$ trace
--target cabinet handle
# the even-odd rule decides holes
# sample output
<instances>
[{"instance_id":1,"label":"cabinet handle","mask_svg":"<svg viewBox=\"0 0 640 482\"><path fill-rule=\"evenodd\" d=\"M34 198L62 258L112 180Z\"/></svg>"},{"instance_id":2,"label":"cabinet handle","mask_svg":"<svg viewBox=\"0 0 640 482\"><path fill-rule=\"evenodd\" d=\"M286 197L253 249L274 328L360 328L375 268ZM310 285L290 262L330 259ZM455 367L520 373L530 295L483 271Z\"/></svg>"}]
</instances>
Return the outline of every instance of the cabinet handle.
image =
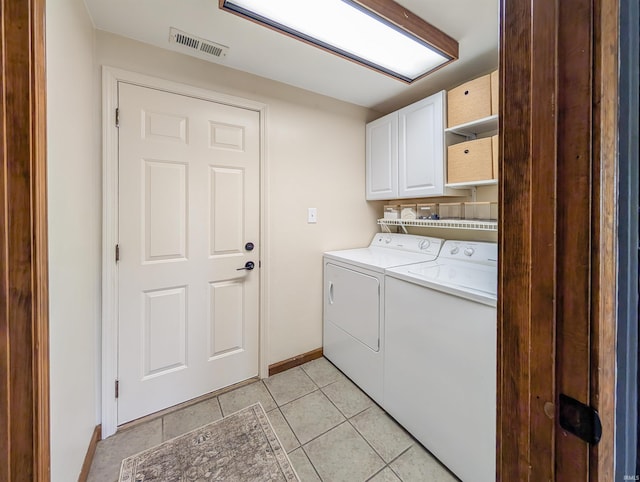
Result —
<instances>
[{"instance_id":1,"label":"cabinet handle","mask_svg":"<svg viewBox=\"0 0 640 482\"><path fill-rule=\"evenodd\" d=\"M334 287L333 282L330 282L329 287L329 304L333 304L334 302Z\"/></svg>"},{"instance_id":2,"label":"cabinet handle","mask_svg":"<svg viewBox=\"0 0 640 482\"><path fill-rule=\"evenodd\" d=\"M464 93L464 95L468 95L469 93L469 92L467 89Z\"/></svg>"},{"instance_id":3,"label":"cabinet handle","mask_svg":"<svg viewBox=\"0 0 640 482\"><path fill-rule=\"evenodd\" d=\"M469 153L469 149L465 149L464 152L464 154L468 154Z\"/></svg>"}]
</instances>

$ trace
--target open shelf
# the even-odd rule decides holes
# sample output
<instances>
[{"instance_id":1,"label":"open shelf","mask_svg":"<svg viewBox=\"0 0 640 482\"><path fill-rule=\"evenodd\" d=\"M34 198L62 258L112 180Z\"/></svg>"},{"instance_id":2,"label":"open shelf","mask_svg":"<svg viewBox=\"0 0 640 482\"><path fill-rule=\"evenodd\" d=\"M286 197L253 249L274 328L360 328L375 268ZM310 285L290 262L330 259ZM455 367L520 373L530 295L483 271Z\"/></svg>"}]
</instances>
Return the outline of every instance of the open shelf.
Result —
<instances>
[{"instance_id":1,"label":"open shelf","mask_svg":"<svg viewBox=\"0 0 640 482\"><path fill-rule=\"evenodd\" d=\"M484 133L498 130L498 115L491 116L455 126L445 129L445 133L450 133L473 138L480 133Z\"/></svg>"},{"instance_id":2,"label":"open shelf","mask_svg":"<svg viewBox=\"0 0 640 482\"><path fill-rule=\"evenodd\" d=\"M429 227L455 229L475 230L486 231L498 231L497 221L483 221L452 219L430 220L415 219L417 220L401 219L384 219L378 219L378 225L412 227Z\"/></svg>"},{"instance_id":3,"label":"open shelf","mask_svg":"<svg viewBox=\"0 0 640 482\"><path fill-rule=\"evenodd\" d=\"M457 183L449 183L445 184L446 187L453 188L465 188L481 186L497 185L497 179L490 179L492 180L487 180L473 181Z\"/></svg>"}]
</instances>

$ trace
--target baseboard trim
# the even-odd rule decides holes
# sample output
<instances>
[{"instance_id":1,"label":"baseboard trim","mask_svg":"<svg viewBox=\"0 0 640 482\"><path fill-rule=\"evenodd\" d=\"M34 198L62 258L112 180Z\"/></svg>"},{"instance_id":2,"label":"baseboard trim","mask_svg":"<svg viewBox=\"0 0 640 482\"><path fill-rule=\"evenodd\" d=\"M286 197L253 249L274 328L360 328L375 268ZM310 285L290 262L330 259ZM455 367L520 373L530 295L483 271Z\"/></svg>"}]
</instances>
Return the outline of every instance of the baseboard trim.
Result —
<instances>
[{"instance_id":1,"label":"baseboard trim","mask_svg":"<svg viewBox=\"0 0 640 482\"><path fill-rule=\"evenodd\" d=\"M77 482L86 482L88 479L88 477L95 453L98 442L101 440L101 425L97 425L94 430L91 438L80 474Z\"/></svg>"},{"instance_id":2,"label":"baseboard trim","mask_svg":"<svg viewBox=\"0 0 640 482\"><path fill-rule=\"evenodd\" d=\"M270 365L269 368L269 377L295 367L316 359L323 357L323 348L319 348L308 352Z\"/></svg>"}]
</instances>

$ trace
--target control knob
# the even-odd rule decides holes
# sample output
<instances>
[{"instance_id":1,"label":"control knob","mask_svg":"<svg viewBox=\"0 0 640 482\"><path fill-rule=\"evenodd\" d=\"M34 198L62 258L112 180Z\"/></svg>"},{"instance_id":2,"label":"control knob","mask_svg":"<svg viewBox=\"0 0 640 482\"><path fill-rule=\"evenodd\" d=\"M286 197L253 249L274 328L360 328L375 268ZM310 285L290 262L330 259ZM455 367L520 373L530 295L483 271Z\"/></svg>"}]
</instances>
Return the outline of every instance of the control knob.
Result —
<instances>
[{"instance_id":1,"label":"control knob","mask_svg":"<svg viewBox=\"0 0 640 482\"><path fill-rule=\"evenodd\" d=\"M431 244L429 240L426 239L424 240L419 241L418 245L419 249L424 250L428 249L430 245Z\"/></svg>"},{"instance_id":2,"label":"control knob","mask_svg":"<svg viewBox=\"0 0 640 482\"><path fill-rule=\"evenodd\" d=\"M450 254L454 255L458 253L459 252L459 248L458 246L454 246L452 249L451 247Z\"/></svg>"},{"instance_id":3,"label":"control knob","mask_svg":"<svg viewBox=\"0 0 640 482\"><path fill-rule=\"evenodd\" d=\"M464 254L469 257L473 255L475 251L474 248L470 247L468 247L464 249Z\"/></svg>"}]
</instances>

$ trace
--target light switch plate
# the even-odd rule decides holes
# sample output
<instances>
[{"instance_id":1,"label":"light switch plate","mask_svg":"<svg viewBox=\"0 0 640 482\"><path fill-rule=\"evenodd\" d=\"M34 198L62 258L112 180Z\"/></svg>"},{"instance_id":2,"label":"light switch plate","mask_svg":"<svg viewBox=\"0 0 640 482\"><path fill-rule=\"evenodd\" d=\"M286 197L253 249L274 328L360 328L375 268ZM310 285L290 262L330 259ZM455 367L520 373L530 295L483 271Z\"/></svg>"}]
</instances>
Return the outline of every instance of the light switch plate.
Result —
<instances>
[{"instance_id":1,"label":"light switch plate","mask_svg":"<svg viewBox=\"0 0 640 482\"><path fill-rule=\"evenodd\" d=\"M307 222L311 224L312 223L317 223L317 208L308 208L308 220Z\"/></svg>"}]
</instances>

